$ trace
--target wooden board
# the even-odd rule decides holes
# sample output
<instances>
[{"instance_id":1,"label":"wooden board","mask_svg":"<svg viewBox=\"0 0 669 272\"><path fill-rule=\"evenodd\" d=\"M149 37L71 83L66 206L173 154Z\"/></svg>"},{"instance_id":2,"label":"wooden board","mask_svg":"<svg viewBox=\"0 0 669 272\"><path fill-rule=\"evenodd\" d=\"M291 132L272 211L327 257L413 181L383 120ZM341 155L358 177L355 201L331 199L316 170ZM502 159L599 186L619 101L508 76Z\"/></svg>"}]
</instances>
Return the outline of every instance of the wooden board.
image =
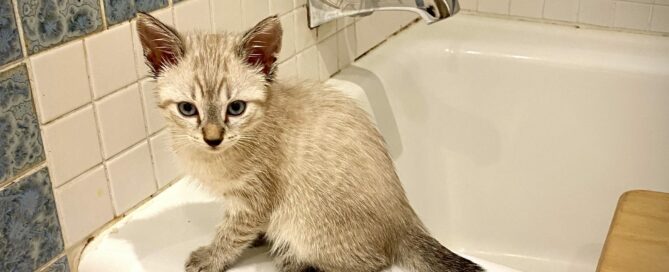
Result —
<instances>
[{"instance_id":1,"label":"wooden board","mask_svg":"<svg viewBox=\"0 0 669 272\"><path fill-rule=\"evenodd\" d=\"M669 194L665 193L646 191L630 191L621 196L601 255L597 271L602 272L669 272Z\"/></svg>"}]
</instances>

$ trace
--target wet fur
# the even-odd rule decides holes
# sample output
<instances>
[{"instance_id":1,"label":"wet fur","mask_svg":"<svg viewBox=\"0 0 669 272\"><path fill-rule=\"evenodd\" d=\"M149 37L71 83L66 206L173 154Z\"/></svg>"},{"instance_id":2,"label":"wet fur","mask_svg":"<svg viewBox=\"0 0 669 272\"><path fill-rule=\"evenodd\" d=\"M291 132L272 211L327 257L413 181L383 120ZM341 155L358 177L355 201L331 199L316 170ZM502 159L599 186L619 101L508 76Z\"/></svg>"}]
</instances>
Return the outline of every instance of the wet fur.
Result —
<instances>
[{"instance_id":1,"label":"wet fur","mask_svg":"<svg viewBox=\"0 0 669 272\"><path fill-rule=\"evenodd\" d=\"M277 267L284 272L320 271L335 272L377 272L396 264L414 271L482 271L477 265L452 253L430 236L408 203L382 137L365 112L349 97L320 83L306 82L288 82L274 79L274 63L268 68L257 62L250 63L243 44L251 32L273 31L262 23L247 34L193 34L181 37L183 52L177 63L162 63L156 77L158 85L156 95L171 132L174 150L189 173L210 190L226 200L226 212L212 243L193 252L186 263L186 271L223 271L233 265L244 249L250 247L262 232L270 243ZM216 150L204 143L203 127L209 124L220 126L224 133L224 141ZM192 101L201 112L196 118L185 118L178 113L175 102ZM226 105L233 100L249 101L247 110L242 116L232 117L225 114ZM149 32L152 20L141 14L138 24ZM277 18L270 23L278 24Z\"/></svg>"}]
</instances>

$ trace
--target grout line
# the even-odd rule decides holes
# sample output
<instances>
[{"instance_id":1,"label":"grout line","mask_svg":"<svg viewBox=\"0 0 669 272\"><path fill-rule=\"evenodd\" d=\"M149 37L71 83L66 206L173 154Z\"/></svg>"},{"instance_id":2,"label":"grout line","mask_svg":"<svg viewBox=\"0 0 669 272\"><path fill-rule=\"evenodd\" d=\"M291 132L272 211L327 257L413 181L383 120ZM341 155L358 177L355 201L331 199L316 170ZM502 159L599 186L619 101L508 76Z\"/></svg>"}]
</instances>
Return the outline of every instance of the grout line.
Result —
<instances>
[{"instance_id":1,"label":"grout line","mask_svg":"<svg viewBox=\"0 0 669 272\"><path fill-rule=\"evenodd\" d=\"M652 27L652 21L654 13L655 6L654 4L650 4L650 13L647 19L646 29L644 30L651 31Z\"/></svg>"},{"instance_id":2,"label":"grout line","mask_svg":"<svg viewBox=\"0 0 669 272\"><path fill-rule=\"evenodd\" d=\"M41 266L35 269L36 272L48 272L47 269L48 268L61 258L66 255L65 251L66 251L64 247L63 250L57 255L47 262Z\"/></svg>"},{"instance_id":3,"label":"grout line","mask_svg":"<svg viewBox=\"0 0 669 272\"><path fill-rule=\"evenodd\" d=\"M242 31L251 27L253 26L247 26L245 20L246 20L245 15L243 2L240 2L244 0L235 0L239 2L240 16L241 23L240 25L240 29L242 29ZM248 1L250 0L246 0L244 1Z\"/></svg>"},{"instance_id":4,"label":"grout line","mask_svg":"<svg viewBox=\"0 0 669 272\"><path fill-rule=\"evenodd\" d=\"M102 165L105 176L107 180L106 183L110 196L109 195L112 206L112 209L115 214L116 211L115 200L113 196L113 190L107 167L108 166L104 163L109 159L105 158L106 152L103 143L102 135L100 127L100 121L97 106L93 102L95 101L94 97L95 97L93 90L93 84L91 78L91 73L90 69L88 51L87 44L83 43L84 56L86 60L85 62L87 74L90 95L92 101L88 104L90 104L92 108L95 125L96 132L98 140L99 148L101 154L101 160L100 164ZM84 174L91 170L89 169L77 175L77 176L67 181L63 182L59 188ZM120 89L109 94L117 93ZM133 53L133 60L134 58L134 51ZM55 119L51 121L55 121Z\"/></svg>"},{"instance_id":5,"label":"grout line","mask_svg":"<svg viewBox=\"0 0 669 272\"><path fill-rule=\"evenodd\" d=\"M103 23L103 27L102 31L108 29L108 24L106 16L106 8L104 2L104 0L99 0L99 4L100 8L102 23Z\"/></svg>"},{"instance_id":6,"label":"grout line","mask_svg":"<svg viewBox=\"0 0 669 272\"><path fill-rule=\"evenodd\" d=\"M142 80L146 79L146 77L140 78L136 81L131 82L131 83L119 88L116 90L99 97L95 99L92 93L93 88L90 86L91 97L91 101L86 102L86 103L58 116L54 117L52 120L45 122L41 123L42 126L48 125L60 120L64 119L78 111L79 111L102 100L128 88L132 87L132 85L137 84ZM90 73L87 76L89 80L89 85L91 84ZM88 68L88 64L87 65Z\"/></svg>"},{"instance_id":7,"label":"grout line","mask_svg":"<svg viewBox=\"0 0 669 272\"><path fill-rule=\"evenodd\" d=\"M217 33L213 10L214 1L217 1L215 0L208 0L210 20L210 25L211 33Z\"/></svg>"},{"instance_id":8,"label":"grout line","mask_svg":"<svg viewBox=\"0 0 669 272\"><path fill-rule=\"evenodd\" d=\"M172 16L172 26L175 30L177 27L176 11L175 4L173 2L173 0L169 0L170 8L170 12Z\"/></svg>"},{"instance_id":9,"label":"grout line","mask_svg":"<svg viewBox=\"0 0 669 272\"><path fill-rule=\"evenodd\" d=\"M129 150L138 146L144 141L149 141L150 139L155 137L162 132L167 130L167 127L164 127L154 133L150 134L144 138L135 143L134 143L118 152L118 153L106 159L103 158L100 163L98 163L86 169L80 173L54 188L55 189L59 189L68 184L72 181L79 178L83 175L101 166L106 167L105 163L111 160L115 159L121 155L129 151Z\"/></svg>"},{"instance_id":10,"label":"grout line","mask_svg":"<svg viewBox=\"0 0 669 272\"><path fill-rule=\"evenodd\" d=\"M160 187L156 173L156 168L154 154L149 135L150 134L148 110L145 106L145 95L144 88L143 84L139 83L138 90L139 90L142 110L142 113L144 117L144 125L146 138L147 146L148 146L152 169L154 182L157 189Z\"/></svg>"},{"instance_id":11,"label":"grout line","mask_svg":"<svg viewBox=\"0 0 669 272\"><path fill-rule=\"evenodd\" d=\"M6 72L17 67L22 65L26 60L28 58L22 58L8 63L3 66L0 69L0 73Z\"/></svg>"},{"instance_id":12,"label":"grout line","mask_svg":"<svg viewBox=\"0 0 669 272\"><path fill-rule=\"evenodd\" d=\"M50 165L49 155L45 141L46 137L44 130L45 126L41 125L41 120L43 120L42 113L38 109L37 101L40 100L41 102L41 98L38 98L38 92L36 88L36 84L33 73L32 64L29 59L26 62L26 67L31 88L31 96L35 114L37 118L40 136L42 141L42 148L44 155L44 159L51 179L56 176L53 172L54 167L49 167ZM51 186L53 191L55 191L55 186L52 179ZM55 194L54 197L55 200Z\"/></svg>"},{"instance_id":13,"label":"grout line","mask_svg":"<svg viewBox=\"0 0 669 272\"><path fill-rule=\"evenodd\" d=\"M135 17L128 21L130 30L130 35L132 51L133 67L134 71L135 69L135 74L137 78L136 83L139 83L143 78L141 74L143 73L138 69L139 65L138 62L136 49L138 48L141 50L143 50L142 47L139 37L139 33L135 33L137 32L137 18L135 15ZM135 46L135 42L139 42L139 47ZM137 39L134 38L137 37ZM141 67L144 68L144 66Z\"/></svg>"},{"instance_id":14,"label":"grout line","mask_svg":"<svg viewBox=\"0 0 669 272\"><path fill-rule=\"evenodd\" d=\"M16 26L21 46L22 51L21 60L28 58L29 55L26 40L25 42L25 37L23 29L23 22L22 22L18 6L18 0L11 0L11 4L13 5L13 13Z\"/></svg>"},{"instance_id":15,"label":"grout line","mask_svg":"<svg viewBox=\"0 0 669 272\"><path fill-rule=\"evenodd\" d=\"M4 184L0 185L0 190L3 190L7 188L21 180L39 171L43 168L47 166L46 161L46 160L43 161L21 172L16 175L11 179L6 181ZM50 175L50 179L51 181L51 177Z\"/></svg>"}]
</instances>

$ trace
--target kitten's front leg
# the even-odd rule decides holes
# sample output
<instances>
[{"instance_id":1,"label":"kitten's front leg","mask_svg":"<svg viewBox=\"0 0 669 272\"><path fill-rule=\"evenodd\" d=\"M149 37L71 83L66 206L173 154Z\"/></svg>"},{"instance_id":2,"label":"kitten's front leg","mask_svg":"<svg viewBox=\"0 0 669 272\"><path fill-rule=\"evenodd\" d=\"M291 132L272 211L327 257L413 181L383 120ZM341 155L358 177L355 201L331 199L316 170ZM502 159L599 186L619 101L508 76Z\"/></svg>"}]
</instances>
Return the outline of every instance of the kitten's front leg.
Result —
<instances>
[{"instance_id":1,"label":"kitten's front leg","mask_svg":"<svg viewBox=\"0 0 669 272\"><path fill-rule=\"evenodd\" d=\"M210 245L202 247L191 253L186 263L185 268L186 272L220 272L225 271L236 261L243 251L251 245L256 239L261 231L262 222L259 218L248 213L238 213L234 215L228 215L220 226L214 239Z\"/></svg>"}]
</instances>

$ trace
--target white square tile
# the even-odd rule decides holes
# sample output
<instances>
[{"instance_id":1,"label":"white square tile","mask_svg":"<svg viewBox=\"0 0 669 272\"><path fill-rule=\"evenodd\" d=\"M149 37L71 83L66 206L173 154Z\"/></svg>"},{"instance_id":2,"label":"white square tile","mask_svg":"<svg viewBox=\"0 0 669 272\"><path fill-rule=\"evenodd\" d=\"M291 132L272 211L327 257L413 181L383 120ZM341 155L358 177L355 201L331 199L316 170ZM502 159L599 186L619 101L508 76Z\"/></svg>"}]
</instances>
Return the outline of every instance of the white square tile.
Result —
<instances>
[{"instance_id":1,"label":"white square tile","mask_svg":"<svg viewBox=\"0 0 669 272\"><path fill-rule=\"evenodd\" d=\"M398 30L405 26L409 25L415 21L416 20L421 18L416 14L412 12L404 11L400 12L399 13L398 18L400 25L400 27L396 30Z\"/></svg>"},{"instance_id":2,"label":"white square tile","mask_svg":"<svg viewBox=\"0 0 669 272\"><path fill-rule=\"evenodd\" d=\"M282 26L283 31L282 44L281 50L279 56L279 61L282 61L291 57L295 55L296 51L295 46L295 21L294 17L295 13L291 12L280 17L280 21Z\"/></svg>"},{"instance_id":3,"label":"white square tile","mask_svg":"<svg viewBox=\"0 0 669 272\"><path fill-rule=\"evenodd\" d=\"M345 17L343 17L336 20L337 30L339 30L343 29L348 26L354 23L355 21L355 17L347 16Z\"/></svg>"},{"instance_id":4,"label":"white square tile","mask_svg":"<svg viewBox=\"0 0 669 272\"><path fill-rule=\"evenodd\" d=\"M312 46L297 55L297 66L298 78L302 79L319 80L319 72L318 55L317 51L316 46Z\"/></svg>"},{"instance_id":5,"label":"white square tile","mask_svg":"<svg viewBox=\"0 0 669 272\"><path fill-rule=\"evenodd\" d=\"M216 32L227 31L239 32L243 30L242 23L242 11L241 0L212 0L211 5L213 18L214 28Z\"/></svg>"},{"instance_id":6,"label":"white square tile","mask_svg":"<svg viewBox=\"0 0 669 272\"><path fill-rule=\"evenodd\" d=\"M56 189L54 193L60 221L61 221L65 246L66 248L84 239L113 218L114 216L111 199L105 172L103 167L99 166L62 186Z\"/></svg>"},{"instance_id":7,"label":"white square tile","mask_svg":"<svg viewBox=\"0 0 669 272\"><path fill-rule=\"evenodd\" d=\"M640 30L649 30L651 11L651 5L647 4L634 3L628 2L616 1L614 25L617 27Z\"/></svg>"},{"instance_id":8,"label":"white square tile","mask_svg":"<svg viewBox=\"0 0 669 272\"><path fill-rule=\"evenodd\" d=\"M662 5L669 5L669 0L655 0L654 3Z\"/></svg>"},{"instance_id":9,"label":"white square tile","mask_svg":"<svg viewBox=\"0 0 669 272\"><path fill-rule=\"evenodd\" d=\"M159 188L161 188L168 184L183 174L181 167L178 163L174 153L171 148L168 131L163 131L150 139L151 150L154 163L154 169Z\"/></svg>"},{"instance_id":10,"label":"white square tile","mask_svg":"<svg viewBox=\"0 0 669 272\"><path fill-rule=\"evenodd\" d=\"M242 0L242 21L244 29L248 29L256 25L256 24L270 15L269 10L269 5L268 0ZM271 1L277 1L273 0Z\"/></svg>"},{"instance_id":11,"label":"white square tile","mask_svg":"<svg viewBox=\"0 0 669 272\"><path fill-rule=\"evenodd\" d=\"M91 101L90 87L88 77L85 54L82 41L76 41L59 48L48 50L31 58L31 64L34 81L34 97L36 98L37 108L42 123L46 123Z\"/></svg>"},{"instance_id":12,"label":"white square tile","mask_svg":"<svg viewBox=\"0 0 669 272\"><path fill-rule=\"evenodd\" d=\"M478 11L482 12L500 14L508 14L509 12L509 0L478 0Z\"/></svg>"},{"instance_id":13,"label":"white square tile","mask_svg":"<svg viewBox=\"0 0 669 272\"><path fill-rule=\"evenodd\" d=\"M132 37L133 41L133 46L135 54L135 63L137 68L138 75L140 79L145 77L150 76L150 70L145 61L143 54L143 50L137 33L136 24L136 19L131 22ZM173 15L171 9L167 8L168 9L162 9L151 14L162 22L170 26L174 25Z\"/></svg>"},{"instance_id":14,"label":"white square tile","mask_svg":"<svg viewBox=\"0 0 669 272\"><path fill-rule=\"evenodd\" d=\"M615 4L613 0L581 0L580 4L579 17L579 22L596 25L603 26L613 26L615 11Z\"/></svg>"},{"instance_id":15,"label":"white square tile","mask_svg":"<svg viewBox=\"0 0 669 272\"><path fill-rule=\"evenodd\" d=\"M294 0L294 6L297 7L303 6L306 5L307 1L308 0Z\"/></svg>"},{"instance_id":16,"label":"white square tile","mask_svg":"<svg viewBox=\"0 0 669 272\"><path fill-rule=\"evenodd\" d=\"M337 27L336 20L334 20L321 25L317 28L317 40L320 42L333 35L337 32Z\"/></svg>"},{"instance_id":17,"label":"white square tile","mask_svg":"<svg viewBox=\"0 0 669 272\"><path fill-rule=\"evenodd\" d=\"M117 92L95 103L100 131L104 157L109 158L145 138L146 132L144 122L144 115L142 109L142 103L139 92L138 84L133 84L127 88Z\"/></svg>"},{"instance_id":18,"label":"white square tile","mask_svg":"<svg viewBox=\"0 0 669 272\"><path fill-rule=\"evenodd\" d=\"M339 69L342 69L350 64L355 61L356 55L356 44L355 26L349 26L337 33L338 51L338 63Z\"/></svg>"},{"instance_id":19,"label":"white square tile","mask_svg":"<svg viewBox=\"0 0 669 272\"><path fill-rule=\"evenodd\" d=\"M100 163L102 159L94 114L92 107L88 106L53 122L43 127L43 136L44 144L52 179L52 183L56 187L66 182L87 170Z\"/></svg>"},{"instance_id":20,"label":"white square tile","mask_svg":"<svg viewBox=\"0 0 669 272\"><path fill-rule=\"evenodd\" d=\"M280 15L292 10L294 6L294 4L293 0L269 0L269 13L273 15L277 14Z\"/></svg>"},{"instance_id":21,"label":"white square tile","mask_svg":"<svg viewBox=\"0 0 669 272\"><path fill-rule=\"evenodd\" d=\"M94 98L97 99L121 88L137 80L137 75L133 45L132 40L132 36L129 23L124 23L85 39L85 43L88 59L88 66Z\"/></svg>"},{"instance_id":22,"label":"white square tile","mask_svg":"<svg viewBox=\"0 0 669 272\"><path fill-rule=\"evenodd\" d=\"M339 70L338 62L337 35L333 35L318 44L317 47L319 59L318 61L319 65L319 79L323 81L327 80L332 75Z\"/></svg>"},{"instance_id":23,"label":"white square tile","mask_svg":"<svg viewBox=\"0 0 669 272\"><path fill-rule=\"evenodd\" d=\"M362 18L353 25L355 26L356 42L357 56L361 55L388 38L393 33L399 29L399 22L396 21L399 12L380 12Z\"/></svg>"},{"instance_id":24,"label":"white square tile","mask_svg":"<svg viewBox=\"0 0 669 272\"><path fill-rule=\"evenodd\" d=\"M145 116L147 124L148 133L152 134L162 129L166 126L166 122L159 109L157 105L156 95L155 95L154 91L156 84L154 79L146 79L140 82L140 88L142 93L142 97Z\"/></svg>"},{"instance_id":25,"label":"white square tile","mask_svg":"<svg viewBox=\"0 0 669 272\"><path fill-rule=\"evenodd\" d=\"M669 6L665 6L655 5L653 8L651 24L651 30L661 32L669 32Z\"/></svg>"},{"instance_id":26,"label":"white square tile","mask_svg":"<svg viewBox=\"0 0 669 272\"><path fill-rule=\"evenodd\" d=\"M209 0L189 0L180 3L174 6L174 23L178 32L207 32L211 31L212 27L210 12Z\"/></svg>"},{"instance_id":27,"label":"white square tile","mask_svg":"<svg viewBox=\"0 0 669 272\"><path fill-rule=\"evenodd\" d=\"M478 0L461 0L459 1L461 9L473 11L476 11L478 7Z\"/></svg>"},{"instance_id":28,"label":"white square tile","mask_svg":"<svg viewBox=\"0 0 669 272\"><path fill-rule=\"evenodd\" d=\"M143 142L139 145L134 147L111 160L105 162L109 176L112 197L116 215L121 215L140 202L147 198L157 190L151 162L151 157L147 142Z\"/></svg>"},{"instance_id":29,"label":"white square tile","mask_svg":"<svg viewBox=\"0 0 669 272\"><path fill-rule=\"evenodd\" d=\"M543 9L544 7L544 0L511 0L510 5L509 14L516 16L528 17L535 18L542 18Z\"/></svg>"},{"instance_id":30,"label":"white square tile","mask_svg":"<svg viewBox=\"0 0 669 272\"><path fill-rule=\"evenodd\" d=\"M279 64L277 77L281 80L292 79L297 77L297 58L298 57L294 56L287 60L280 64Z\"/></svg>"},{"instance_id":31,"label":"white square tile","mask_svg":"<svg viewBox=\"0 0 669 272\"><path fill-rule=\"evenodd\" d=\"M315 44L317 40L317 29L309 29L307 19L307 13L305 7L295 10L295 33L296 51L299 52Z\"/></svg>"},{"instance_id":32,"label":"white square tile","mask_svg":"<svg viewBox=\"0 0 669 272\"><path fill-rule=\"evenodd\" d=\"M543 17L548 19L573 22L577 21L578 12L579 6L579 0L545 0L545 3Z\"/></svg>"}]
</instances>

